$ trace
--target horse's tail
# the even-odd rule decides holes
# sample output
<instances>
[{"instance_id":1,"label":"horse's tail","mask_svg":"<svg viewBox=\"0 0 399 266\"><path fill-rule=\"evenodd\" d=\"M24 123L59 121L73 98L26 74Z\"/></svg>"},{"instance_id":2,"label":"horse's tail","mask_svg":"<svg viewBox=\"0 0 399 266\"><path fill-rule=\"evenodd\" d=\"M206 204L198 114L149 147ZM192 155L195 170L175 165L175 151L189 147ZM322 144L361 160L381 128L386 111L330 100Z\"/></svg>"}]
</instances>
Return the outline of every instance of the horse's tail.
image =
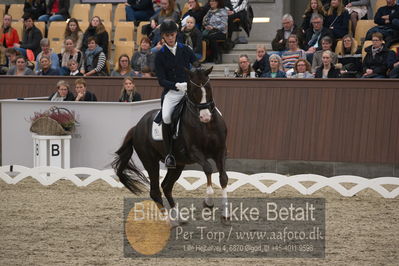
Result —
<instances>
[{"instance_id":1,"label":"horse's tail","mask_svg":"<svg viewBox=\"0 0 399 266\"><path fill-rule=\"evenodd\" d=\"M134 194L138 194L142 191L143 185L148 184L148 180L138 168L137 168L132 159L133 151L134 151L133 146L134 127L128 131L126 135L122 145L116 152L116 156L114 161L112 162L112 166L120 180L124 185L127 188Z\"/></svg>"}]
</instances>

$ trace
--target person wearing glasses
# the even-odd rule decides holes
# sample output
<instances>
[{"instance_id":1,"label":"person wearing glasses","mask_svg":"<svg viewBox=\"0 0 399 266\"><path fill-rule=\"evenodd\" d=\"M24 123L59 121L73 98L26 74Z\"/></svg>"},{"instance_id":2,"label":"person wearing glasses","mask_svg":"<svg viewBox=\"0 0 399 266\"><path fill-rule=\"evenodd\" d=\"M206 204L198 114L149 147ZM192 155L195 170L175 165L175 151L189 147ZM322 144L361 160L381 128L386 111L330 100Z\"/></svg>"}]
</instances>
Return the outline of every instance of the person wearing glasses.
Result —
<instances>
[{"instance_id":1,"label":"person wearing glasses","mask_svg":"<svg viewBox=\"0 0 399 266\"><path fill-rule=\"evenodd\" d=\"M372 45L365 48L366 53L367 53L363 60L363 71L362 78L386 78L386 73L388 69L388 59L390 51L383 43L383 36L381 32L377 32L372 34Z\"/></svg>"},{"instance_id":2,"label":"person wearing glasses","mask_svg":"<svg viewBox=\"0 0 399 266\"><path fill-rule=\"evenodd\" d=\"M251 66L251 64L247 55L245 54L243 54L239 56L239 58L238 69L235 71L234 76L237 77L249 78L250 77L250 73L254 71L253 70Z\"/></svg>"},{"instance_id":3,"label":"person wearing glasses","mask_svg":"<svg viewBox=\"0 0 399 266\"><path fill-rule=\"evenodd\" d=\"M290 78L314 78L314 76L311 72L311 66L309 62L305 59L298 59L295 64L294 67L294 71L291 76L288 77Z\"/></svg>"}]
</instances>

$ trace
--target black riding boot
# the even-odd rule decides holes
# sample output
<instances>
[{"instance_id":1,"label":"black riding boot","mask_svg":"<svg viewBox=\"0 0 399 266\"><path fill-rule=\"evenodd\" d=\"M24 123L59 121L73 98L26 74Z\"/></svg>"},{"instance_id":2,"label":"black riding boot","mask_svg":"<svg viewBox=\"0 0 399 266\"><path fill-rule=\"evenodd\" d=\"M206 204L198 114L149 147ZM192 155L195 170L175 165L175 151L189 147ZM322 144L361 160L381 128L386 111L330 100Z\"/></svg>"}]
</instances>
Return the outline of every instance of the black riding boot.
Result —
<instances>
[{"instance_id":1,"label":"black riding boot","mask_svg":"<svg viewBox=\"0 0 399 266\"><path fill-rule=\"evenodd\" d=\"M168 124L163 124L163 137L165 149L165 151L167 154L165 160L165 166L168 168L172 168L170 169L176 168L176 161L173 155L173 143L172 130L172 126Z\"/></svg>"}]
</instances>

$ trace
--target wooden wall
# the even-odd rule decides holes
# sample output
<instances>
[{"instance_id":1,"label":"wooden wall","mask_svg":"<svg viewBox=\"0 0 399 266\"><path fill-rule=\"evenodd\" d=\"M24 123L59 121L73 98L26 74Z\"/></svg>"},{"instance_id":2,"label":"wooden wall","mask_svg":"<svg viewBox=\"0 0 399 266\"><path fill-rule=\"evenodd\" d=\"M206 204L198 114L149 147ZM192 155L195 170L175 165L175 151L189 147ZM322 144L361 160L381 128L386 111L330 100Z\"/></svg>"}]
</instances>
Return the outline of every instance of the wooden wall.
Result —
<instances>
[{"instance_id":1,"label":"wooden wall","mask_svg":"<svg viewBox=\"0 0 399 266\"><path fill-rule=\"evenodd\" d=\"M378 163L399 163L399 84L397 80L374 80L352 79L328 80L253 79L236 79L214 78L212 82L215 101L225 118L229 129L228 138L229 158L239 158L273 160L297 160ZM0 77L0 99L50 95L60 77ZM100 101L117 101L122 83L122 78L101 78L88 78L88 90L94 91ZM160 97L161 89L155 79L136 79L136 86L144 99L153 99ZM72 85L74 78L65 77Z\"/></svg>"}]
</instances>

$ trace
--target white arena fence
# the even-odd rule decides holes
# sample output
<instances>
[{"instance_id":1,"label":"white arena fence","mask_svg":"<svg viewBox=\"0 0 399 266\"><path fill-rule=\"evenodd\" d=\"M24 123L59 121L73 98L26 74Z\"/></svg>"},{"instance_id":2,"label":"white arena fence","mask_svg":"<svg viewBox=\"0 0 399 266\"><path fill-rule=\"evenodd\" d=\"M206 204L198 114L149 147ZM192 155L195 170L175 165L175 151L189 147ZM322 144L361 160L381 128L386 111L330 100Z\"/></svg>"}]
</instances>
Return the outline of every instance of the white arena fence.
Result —
<instances>
[{"instance_id":1,"label":"white arena fence","mask_svg":"<svg viewBox=\"0 0 399 266\"><path fill-rule=\"evenodd\" d=\"M237 172L227 172L229 179L234 181L228 187L228 192L232 192L245 185L250 185L256 188L261 192L270 194L284 186L288 186L293 188L303 195L310 195L325 187L330 187L343 196L350 197L363 190L368 189L372 189L385 198L396 198L399 194L399 178L391 177L382 177L371 179L349 175L336 176L327 178L323 176L311 174L305 174L290 176L288 177L283 175L272 173L261 173L249 175ZM0 177L6 184L16 184L26 178L30 177L36 180L41 184L46 186L53 184L61 179L70 181L78 187L86 186L98 180L106 181L110 186L120 188L125 187L119 181L112 169L99 170L91 168L80 167L76 168L64 169L56 167L43 167L29 168L17 165L0 166ZM183 172L177 183L187 190L195 190L207 183L205 175L202 171L187 170ZM219 174L215 172L212 176L212 181L215 186L219 187ZM160 170L161 179L166 175L166 170ZM383 186L397 186L390 191ZM344 186L345 183L353 185L348 189ZM311 182L311 185L306 186L301 182ZM273 182L268 186L262 182ZM189 182L189 179L197 179L193 182ZM142 172L147 175L146 171Z\"/></svg>"}]
</instances>

